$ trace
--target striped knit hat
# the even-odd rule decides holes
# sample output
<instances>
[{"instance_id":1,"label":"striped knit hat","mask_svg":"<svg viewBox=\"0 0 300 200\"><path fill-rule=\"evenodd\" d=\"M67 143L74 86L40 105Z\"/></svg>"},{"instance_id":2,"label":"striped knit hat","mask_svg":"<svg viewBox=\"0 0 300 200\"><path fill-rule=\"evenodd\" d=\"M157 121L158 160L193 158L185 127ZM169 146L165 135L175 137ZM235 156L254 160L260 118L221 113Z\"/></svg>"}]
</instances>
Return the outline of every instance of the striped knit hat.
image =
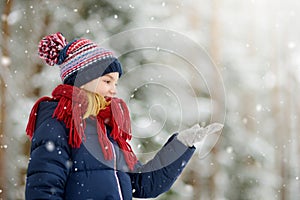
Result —
<instances>
[{"instance_id":1,"label":"striped knit hat","mask_svg":"<svg viewBox=\"0 0 300 200\"><path fill-rule=\"evenodd\" d=\"M68 43L62 34L58 32L44 37L39 44L39 56L45 60L47 64L51 66L58 65L60 68L60 75L63 83L71 85L80 86L99 77L112 72L119 72L119 76L123 75L122 74L122 68L120 63L117 58L113 55L112 51L99 47L98 45L87 39L76 39Z\"/></svg>"}]
</instances>

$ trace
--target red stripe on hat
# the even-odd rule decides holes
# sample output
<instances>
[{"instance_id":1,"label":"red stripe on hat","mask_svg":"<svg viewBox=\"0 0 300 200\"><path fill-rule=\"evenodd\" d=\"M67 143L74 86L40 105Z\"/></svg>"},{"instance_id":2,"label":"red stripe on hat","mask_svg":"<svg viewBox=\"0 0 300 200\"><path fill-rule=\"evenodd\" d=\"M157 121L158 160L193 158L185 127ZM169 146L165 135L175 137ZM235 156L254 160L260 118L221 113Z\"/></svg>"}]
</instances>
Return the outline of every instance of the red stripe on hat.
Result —
<instances>
[{"instance_id":1,"label":"red stripe on hat","mask_svg":"<svg viewBox=\"0 0 300 200\"><path fill-rule=\"evenodd\" d=\"M90 44L94 46L98 46L90 40L86 39L80 39L78 40L72 44L70 46L67 51L67 54L73 53L72 52L77 50L77 48L81 48L79 47L84 46L87 44Z\"/></svg>"},{"instance_id":2,"label":"red stripe on hat","mask_svg":"<svg viewBox=\"0 0 300 200\"><path fill-rule=\"evenodd\" d=\"M104 52L106 53L98 54L86 60L85 61L80 63L81 64L76 65L70 69L64 72L61 76L64 80L67 76L67 75L77 70L81 67L85 65L93 60L95 60L101 57L106 56L112 55L112 53L110 52Z\"/></svg>"},{"instance_id":3,"label":"red stripe on hat","mask_svg":"<svg viewBox=\"0 0 300 200\"><path fill-rule=\"evenodd\" d=\"M74 58L80 54L84 53L83 52L83 51L87 51L93 49L93 48L97 48L97 45L93 45L91 46L90 46L86 48L84 48L85 46L80 47L80 49L78 49L77 48L76 53L72 54L70 57L66 58L67 59L63 62L66 63L70 60Z\"/></svg>"}]
</instances>

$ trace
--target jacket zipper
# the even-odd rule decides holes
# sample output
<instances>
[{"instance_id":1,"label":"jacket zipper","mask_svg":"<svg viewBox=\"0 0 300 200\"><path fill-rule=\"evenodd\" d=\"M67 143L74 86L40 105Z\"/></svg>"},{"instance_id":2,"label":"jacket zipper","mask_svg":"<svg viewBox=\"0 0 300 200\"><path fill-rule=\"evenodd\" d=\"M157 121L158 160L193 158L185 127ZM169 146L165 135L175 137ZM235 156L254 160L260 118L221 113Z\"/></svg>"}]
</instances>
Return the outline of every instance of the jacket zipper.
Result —
<instances>
[{"instance_id":1,"label":"jacket zipper","mask_svg":"<svg viewBox=\"0 0 300 200\"><path fill-rule=\"evenodd\" d=\"M120 184L119 179L117 175L117 171L116 156L116 151L115 153L114 145L111 143L114 156L114 176L115 176L118 188L119 196L120 196L120 200L123 200L123 197Z\"/></svg>"}]
</instances>

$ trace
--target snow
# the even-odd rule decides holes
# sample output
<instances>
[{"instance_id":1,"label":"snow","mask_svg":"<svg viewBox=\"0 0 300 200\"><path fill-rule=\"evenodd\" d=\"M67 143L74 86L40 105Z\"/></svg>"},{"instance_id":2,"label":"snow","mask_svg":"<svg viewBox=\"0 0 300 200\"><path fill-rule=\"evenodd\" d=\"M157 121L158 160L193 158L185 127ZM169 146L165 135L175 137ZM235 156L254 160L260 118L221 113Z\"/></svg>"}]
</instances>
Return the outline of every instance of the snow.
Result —
<instances>
[{"instance_id":1,"label":"snow","mask_svg":"<svg viewBox=\"0 0 300 200\"><path fill-rule=\"evenodd\" d=\"M133 136L132 146L141 158L149 159L172 134L199 122L203 126L213 121L220 121L226 124L220 137L211 138L203 144L198 144L198 150L191 162L186 164L186 169L174 186L172 191L154 199L193 199L197 197L204 199L214 196L218 199L280 199L283 194L289 199L299 199L299 125L298 118L299 108L300 58L299 39L300 29L297 22L300 4L294 0L279 0L271 3L266 0L237 1L229 0L225 2L204 0L170 1L153 0L149 2L133 0L127 1L105 1L105 6L97 1L65 1L61 3L46 1L35 2L31 0L14 2L10 13L1 15L2 22L7 22L10 28L8 41L9 56L0 51L1 74L6 92L6 132L1 134L1 150L8 154L5 164L8 179L6 188L0 188L0 193L6 192L10 199L23 199L24 179L24 172L27 166L28 153L23 150L28 140L25 133L25 129L30 109L38 98L45 95L49 96L53 88L61 82L58 67L49 68L37 57L37 44L42 34L60 31L70 40L74 38L85 37L96 41L104 47L113 49L119 57L124 67L124 73L119 82L118 93L128 104L132 119ZM44 146L51 152L57 149L50 141ZM187 178L190 173L197 177ZM67 162L67 166L71 167L73 162ZM50 17L45 25L47 13ZM0 8L4 10L5 4L1 4ZM200 185L187 183L195 181ZM61 151L57 150L57 156L61 155Z\"/></svg>"},{"instance_id":2,"label":"snow","mask_svg":"<svg viewBox=\"0 0 300 200\"><path fill-rule=\"evenodd\" d=\"M55 150L55 145L52 141L48 141L46 144L46 147L47 151L52 152Z\"/></svg>"},{"instance_id":3,"label":"snow","mask_svg":"<svg viewBox=\"0 0 300 200\"><path fill-rule=\"evenodd\" d=\"M1 59L1 65L4 67L6 67L10 65L11 63L11 59L10 58L6 56L2 56Z\"/></svg>"}]
</instances>

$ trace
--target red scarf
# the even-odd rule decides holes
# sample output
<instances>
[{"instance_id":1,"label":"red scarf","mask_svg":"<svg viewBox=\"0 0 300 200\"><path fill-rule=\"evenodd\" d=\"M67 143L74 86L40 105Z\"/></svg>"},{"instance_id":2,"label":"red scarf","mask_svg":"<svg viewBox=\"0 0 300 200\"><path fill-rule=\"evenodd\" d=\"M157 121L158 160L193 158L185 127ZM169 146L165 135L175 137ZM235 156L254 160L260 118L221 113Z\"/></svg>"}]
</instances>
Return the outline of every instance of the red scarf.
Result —
<instances>
[{"instance_id":1,"label":"red scarf","mask_svg":"<svg viewBox=\"0 0 300 200\"><path fill-rule=\"evenodd\" d=\"M52 116L52 117L64 122L69 131L69 138L68 142L72 148L79 148L82 142L85 138L84 130L86 125L85 120L82 118L86 111L88 103L88 99L85 91L73 86L67 85L58 85L52 92L52 97L43 97L38 100L32 108L26 130L28 136L32 139L34 133L37 113L39 104L44 101L58 101L58 104ZM106 160L110 160L113 159L113 153L112 146L107 136L105 124L109 126L113 129L110 134L113 139L117 142L124 155L125 160L130 170L133 170L134 166L137 162L137 159L130 145L127 141L132 138L129 111L124 101L117 98L108 98L107 101L111 103L104 109L100 111L96 118L97 120L97 130L99 142Z\"/></svg>"}]
</instances>

